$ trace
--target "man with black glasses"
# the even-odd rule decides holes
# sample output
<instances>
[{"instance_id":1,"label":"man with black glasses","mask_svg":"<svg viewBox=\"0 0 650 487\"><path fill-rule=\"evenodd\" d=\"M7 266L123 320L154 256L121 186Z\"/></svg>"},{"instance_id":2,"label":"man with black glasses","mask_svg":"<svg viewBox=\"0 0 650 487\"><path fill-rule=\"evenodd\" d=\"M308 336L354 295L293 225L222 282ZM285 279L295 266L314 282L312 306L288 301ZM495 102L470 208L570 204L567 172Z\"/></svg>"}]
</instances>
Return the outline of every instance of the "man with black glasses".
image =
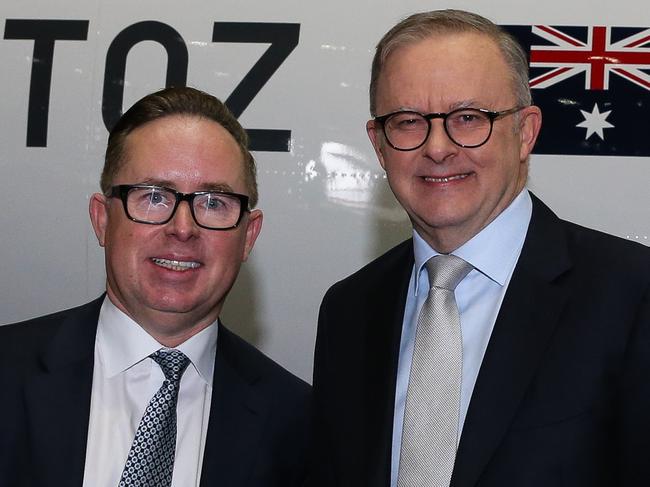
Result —
<instances>
[{"instance_id":1,"label":"man with black glasses","mask_svg":"<svg viewBox=\"0 0 650 487\"><path fill-rule=\"evenodd\" d=\"M90 218L100 245L105 249L107 283L106 294L90 304L23 323L0 327L0 342L4 351L0 357L0 486L6 486L270 486L303 485L309 435L309 386L277 365L225 328L218 319L224 302L262 227L262 212L254 208L258 199L255 166L245 131L218 99L192 88L170 88L144 97L126 112L109 135L100 193L90 196Z\"/></svg>"},{"instance_id":2,"label":"man with black glasses","mask_svg":"<svg viewBox=\"0 0 650 487\"><path fill-rule=\"evenodd\" d=\"M321 307L314 370L318 478L323 486L438 487L570 486L577 487L648 485L650 478L650 249L563 221L526 189L529 157L541 126L541 110L531 103L526 54L511 36L487 19L468 12L445 10L412 15L392 28L379 42L372 66L368 134L394 195L410 216L414 236L328 290Z\"/></svg>"}]
</instances>

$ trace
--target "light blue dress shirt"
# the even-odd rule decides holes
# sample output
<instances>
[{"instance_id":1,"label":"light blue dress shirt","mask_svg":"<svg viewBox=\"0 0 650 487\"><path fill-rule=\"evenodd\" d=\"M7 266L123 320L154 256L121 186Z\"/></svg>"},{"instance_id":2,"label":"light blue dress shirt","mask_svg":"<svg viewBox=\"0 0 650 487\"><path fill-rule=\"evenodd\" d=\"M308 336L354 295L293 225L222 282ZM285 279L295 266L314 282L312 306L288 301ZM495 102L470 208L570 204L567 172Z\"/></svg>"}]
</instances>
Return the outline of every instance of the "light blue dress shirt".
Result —
<instances>
[{"instance_id":1,"label":"light blue dress shirt","mask_svg":"<svg viewBox=\"0 0 650 487\"><path fill-rule=\"evenodd\" d=\"M532 213L532 202L528 191L524 189L503 212L478 234L452 253L470 263L474 268L456 288L455 295L459 310L463 348L463 362L459 424L459 433L462 429L474 386L486 348L511 276L521 251ZM419 311L428 295L429 285L425 263L431 258L439 254L428 245L414 229L413 236L415 261L409 284L401 336L396 389L392 449L391 486L397 487L402 432L406 398Z\"/></svg>"}]
</instances>

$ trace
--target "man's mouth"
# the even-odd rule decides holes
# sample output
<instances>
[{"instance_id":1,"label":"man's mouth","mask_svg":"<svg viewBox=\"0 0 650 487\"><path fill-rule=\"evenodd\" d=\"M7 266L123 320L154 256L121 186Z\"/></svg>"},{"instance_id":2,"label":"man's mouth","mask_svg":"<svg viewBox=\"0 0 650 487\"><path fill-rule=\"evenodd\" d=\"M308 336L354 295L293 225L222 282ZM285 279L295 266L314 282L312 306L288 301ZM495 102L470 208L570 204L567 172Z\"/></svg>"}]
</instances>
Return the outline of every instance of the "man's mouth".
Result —
<instances>
[{"instance_id":1,"label":"man's mouth","mask_svg":"<svg viewBox=\"0 0 650 487\"><path fill-rule=\"evenodd\" d=\"M190 261L184 261L174 260L159 258L151 258L151 261L155 264L164 268L176 271L186 271L199 268L202 265L198 262Z\"/></svg>"},{"instance_id":2,"label":"man's mouth","mask_svg":"<svg viewBox=\"0 0 650 487\"><path fill-rule=\"evenodd\" d=\"M445 177L424 177L425 181L429 182L440 183L445 183L457 180L461 180L467 178L469 175L469 173L463 173L465 174L461 174Z\"/></svg>"}]
</instances>

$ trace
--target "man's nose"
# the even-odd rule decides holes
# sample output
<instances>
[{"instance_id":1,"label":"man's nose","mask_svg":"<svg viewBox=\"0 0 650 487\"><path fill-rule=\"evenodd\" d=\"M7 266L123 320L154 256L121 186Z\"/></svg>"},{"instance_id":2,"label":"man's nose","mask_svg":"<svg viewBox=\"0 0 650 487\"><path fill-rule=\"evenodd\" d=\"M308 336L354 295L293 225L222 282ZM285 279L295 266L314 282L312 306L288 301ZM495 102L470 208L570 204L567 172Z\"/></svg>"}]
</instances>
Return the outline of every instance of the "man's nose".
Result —
<instances>
[{"instance_id":1,"label":"man's nose","mask_svg":"<svg viewBox=\"0 0 650 487\"><path fill-rule=\"evenodd\" d=\"M441 163L451 155L457 154L459 147L451 139L447 133L442 119L432 119L429 135L423 147L425 155L426 155L436 163Z\"/></svg>"},{"instance_id":2,"label":"man's nose","mask_svg":"<svg viewBox=\"0 0 650 487\"><path fill-rule=\"evenodd\" d=\"M173 235L182 240L186 240L197 235L200 229L194 218L188 201L181 201L178 206L174 215L166 227L168 234Z\"/></svg>"}]
</instances>

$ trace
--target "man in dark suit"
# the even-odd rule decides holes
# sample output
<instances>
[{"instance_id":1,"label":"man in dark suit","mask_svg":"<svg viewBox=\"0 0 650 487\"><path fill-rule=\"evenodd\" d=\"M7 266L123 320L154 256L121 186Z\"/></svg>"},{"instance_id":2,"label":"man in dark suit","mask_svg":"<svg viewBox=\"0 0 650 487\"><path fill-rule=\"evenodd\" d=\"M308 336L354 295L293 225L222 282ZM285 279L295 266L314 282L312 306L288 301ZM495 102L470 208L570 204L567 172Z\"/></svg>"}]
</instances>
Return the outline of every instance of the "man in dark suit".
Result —
<instances>
[{"instance_id":1,"label":"man in dark suit","mask_svg":"<svg viewBox=\"0 0 650 487\"><path fill-rule=\"evenodd\" d=\"M541 110L531 104L526 57L516 41L489 20L467 12L448 10L416 14L397 24L378 44L371 75L369 136L395 196L411 218L414 236L329 289L321 306L314 367L314 397L317 422L315 479L328 486L580 487L648 485L650 478L650 249L563 221L525 188L529 157L541 125ZM439 284L452 263L462 269L451 284Z\"/></svg>"},{"instance_id":2,"label":"man in dark suit","mask_svg":"<svg viewBox=\"0 0 650 487\"><path fill-rule=\"evenodd\" d=\"M107 294L86 305L29 321L0 328L0 342L5 352L0 356L0 486L100 486L135 485L221 487L302 485L309 447L310 389L303 383L225 328L218 320L223 303L259 233L263 214L254 207L257 201L255 163L247 147L246 132L218 99L192 88L170 88L144 97L125 113L110 134L100 192L90 198L90 217L100 245L106 250Z\"/></svg>"}]
</instances>

